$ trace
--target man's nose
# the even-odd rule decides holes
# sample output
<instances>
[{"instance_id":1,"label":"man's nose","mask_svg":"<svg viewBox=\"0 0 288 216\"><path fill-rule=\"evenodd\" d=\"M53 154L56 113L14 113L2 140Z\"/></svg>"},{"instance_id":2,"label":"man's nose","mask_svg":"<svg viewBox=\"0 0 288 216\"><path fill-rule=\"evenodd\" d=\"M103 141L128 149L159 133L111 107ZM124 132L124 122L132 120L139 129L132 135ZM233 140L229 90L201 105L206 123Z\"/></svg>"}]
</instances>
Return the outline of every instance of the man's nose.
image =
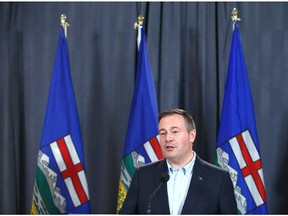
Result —
<instances>
[{"instance_id":1,"label":"man's nose","mask_svg":"<svg viewBox=\"0 0 288 216\"><path fill-rule=\"evenodd\" d=\"M169 142L173 140L173 138L172 133L168 132L167 133L165 138L167 139L164 141Z\"/></svg>"}]
</instances>

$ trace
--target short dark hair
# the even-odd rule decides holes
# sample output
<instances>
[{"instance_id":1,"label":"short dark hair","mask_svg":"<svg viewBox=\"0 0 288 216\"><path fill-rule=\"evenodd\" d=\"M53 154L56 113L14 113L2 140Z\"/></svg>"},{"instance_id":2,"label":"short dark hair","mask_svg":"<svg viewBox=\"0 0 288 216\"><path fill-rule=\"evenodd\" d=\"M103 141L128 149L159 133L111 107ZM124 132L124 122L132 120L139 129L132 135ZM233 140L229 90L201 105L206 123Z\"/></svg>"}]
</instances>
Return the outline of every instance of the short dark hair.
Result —
<instances>
[{"instance_id":1,"label":"short dark hair","mask_svg":"<svg viewBox=\"0 0 288 216\"><path fill-rule=\"evenodd\" d=\"M164 111L159 114L158 119L158 124L162 118L166 116L171 116L169 115L177 114L183 116L184 119L186 124L186 127L189 132L196 128L195 122L194 121L191 115L186 111L182 109L174 108L176 109L169 109Z\"/></svg>"}]
</instances>

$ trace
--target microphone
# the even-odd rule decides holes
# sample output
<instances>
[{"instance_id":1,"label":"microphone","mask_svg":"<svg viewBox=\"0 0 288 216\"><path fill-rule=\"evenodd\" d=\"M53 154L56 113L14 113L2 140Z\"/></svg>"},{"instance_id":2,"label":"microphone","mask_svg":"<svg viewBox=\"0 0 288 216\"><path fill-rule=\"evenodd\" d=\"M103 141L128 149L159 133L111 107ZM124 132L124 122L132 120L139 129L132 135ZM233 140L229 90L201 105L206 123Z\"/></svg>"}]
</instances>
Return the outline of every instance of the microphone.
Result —
<instances>
[{"instance_id":1,"label":"microphone","mask_svg":"<svg viewBox=\"0 0 288 216\"><path fill-rule=\"evenodd\" d=\"M159 185L154 192L150 194L148 205L147 210L147 214L151 214L151 201L153 197L157 192L159 190L163 183L165 183L169 181L170 177L168 173L163 173L161 176L160 180L161 180L160 184Z\"/></svg>"}]
</instances>

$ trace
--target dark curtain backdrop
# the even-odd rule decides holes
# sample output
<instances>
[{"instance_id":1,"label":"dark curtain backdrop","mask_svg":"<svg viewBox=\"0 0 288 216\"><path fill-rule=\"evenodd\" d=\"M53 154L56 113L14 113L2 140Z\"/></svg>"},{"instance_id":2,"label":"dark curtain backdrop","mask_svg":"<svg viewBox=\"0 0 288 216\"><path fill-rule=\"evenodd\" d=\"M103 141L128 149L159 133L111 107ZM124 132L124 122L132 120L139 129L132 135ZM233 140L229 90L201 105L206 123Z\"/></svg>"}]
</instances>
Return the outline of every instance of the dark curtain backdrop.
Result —
<instances>
[{"instance_id":1,"label":"dark curtain backdrop","mask_svg":"<svg viewBox=\"0 0 288 216\"><path fill-rule=\"evenodd\" d=\"M178 107L188 110L195 118L198 131L195 150L201 157L213 164L217 134L224 92L229 56L232 32L231 11L236 6L242 19L239 25L253 98L266 186L269 213L274 214L288 213L287 197L288 193L288 93L288 29L287 25L288 3L284 2L273 3L249 2L105 2L0 2L0 8L0 152L0 213L11 214L28 214L30 211L36 164L54 61L60 30L60 14L65 13L70 24L68 31L68 42L73 84L80 118L89 187L93 213L102 214L113 214L116 210L120 165L125 139L134 86L137 51L136 43L137 31L132 28L139 14L143 14L145 18L144 24L147 34L148 50L156 87L159 111L169 108Z\"/></svg>"}]
</instances>

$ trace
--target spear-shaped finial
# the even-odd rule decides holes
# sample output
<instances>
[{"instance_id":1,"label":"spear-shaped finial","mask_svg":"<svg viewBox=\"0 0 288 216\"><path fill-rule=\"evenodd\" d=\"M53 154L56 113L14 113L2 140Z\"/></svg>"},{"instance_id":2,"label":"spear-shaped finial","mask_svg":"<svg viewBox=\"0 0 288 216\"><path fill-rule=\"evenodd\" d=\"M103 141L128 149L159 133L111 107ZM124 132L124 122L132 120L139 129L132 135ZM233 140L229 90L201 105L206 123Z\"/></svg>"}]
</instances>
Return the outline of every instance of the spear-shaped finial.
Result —
<instances>
[{"instance_id":1,"label":"spear-shaped finial","mask_svg":"<svg viewBox=\"0 0 288 216\"><path fill-rule=\"evenodd\" d=\"M134 29L138 28L138 34L137 41L138 49L139 49L141 38L141 30L140 30L142 27L144 20L144 16L140 15L139 15L136 22L134 24Z\"/></svg>"},{"instance_id":2,"label":"spear-shaped finial","mask_svg":"<svg viewBox=\"0 0 288 216\"><path fill-rule=\"evenodd\" d=\"M142 27L144 19L144 17L145 16L139 15L136 22L134 24L134 29L136 29L138 27Z\"/></svg>"},{"instance_id":3,"label":"spear-shaped finial","mask_svg":"<svg viewBox=\"0 0 288 216\"><path fill-rule=\"evenodd\" d=\"M61 14L60 19L61 25L62 25L64 29L65 37L67 37L67 27L69 27L70 26L68 22L67 21L67 16L65 14Z\"/></svg>"},{"instance_id":4,"label":"spear-shaped finial","mask_svg":"<svg viewBox=\"0 0 288 216\"><path fill-rule=\"evenodd\" d=\"M241 18L238 18L238 10L235 8L234 7L231 13L231 17L232 21L241 21Z\"/></svg>"},{"instance_id":5,"label":"spear-shaped finial","mask_svg":"<svg viewBox=\"0 0 288 216\"><path fill-rule=\"evenodd\" d=\"M233 32L234 30L234 23L238 22L236 21L241 21L241 18L238 18L238 10L235 8L234 7L231 13L231 18L233 22Z\"/></svg>"}]
</instances>

